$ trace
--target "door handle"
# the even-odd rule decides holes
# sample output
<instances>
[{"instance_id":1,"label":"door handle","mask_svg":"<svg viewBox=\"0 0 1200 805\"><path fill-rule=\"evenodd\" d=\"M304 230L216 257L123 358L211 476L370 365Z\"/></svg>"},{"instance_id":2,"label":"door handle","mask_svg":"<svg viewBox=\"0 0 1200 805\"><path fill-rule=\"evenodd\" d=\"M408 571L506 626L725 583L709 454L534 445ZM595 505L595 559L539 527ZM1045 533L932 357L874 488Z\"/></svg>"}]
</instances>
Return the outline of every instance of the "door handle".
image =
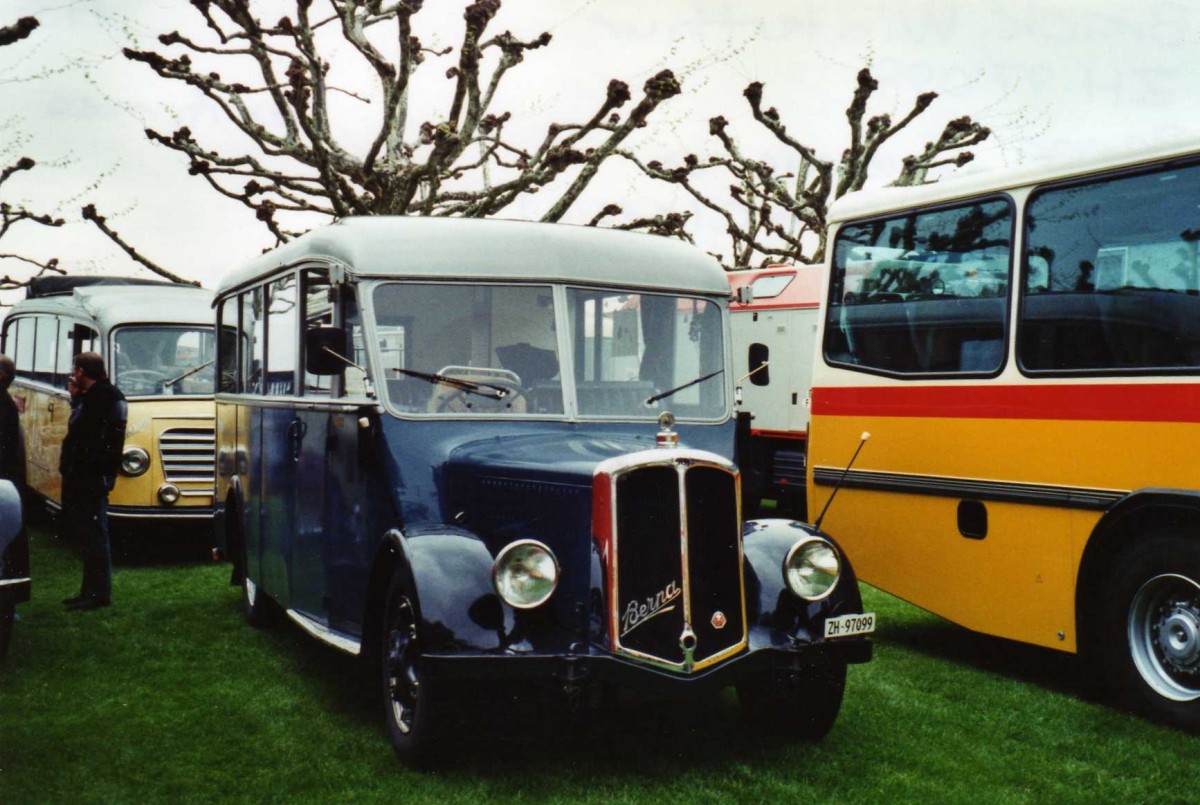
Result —
<instances>
[{"instance_id":1,"label":"door handle","mask_svg":"<svg viewBox=\"0 0 1200 805\"><path fill-rule=\"evenodd\" d=\"M290 423L288 430L288 436L291 452L291 457L294 462L298 462L300 457L302 442L307 429L306 423L302 420L297 418Z\"/></svg>"}]
</instances>

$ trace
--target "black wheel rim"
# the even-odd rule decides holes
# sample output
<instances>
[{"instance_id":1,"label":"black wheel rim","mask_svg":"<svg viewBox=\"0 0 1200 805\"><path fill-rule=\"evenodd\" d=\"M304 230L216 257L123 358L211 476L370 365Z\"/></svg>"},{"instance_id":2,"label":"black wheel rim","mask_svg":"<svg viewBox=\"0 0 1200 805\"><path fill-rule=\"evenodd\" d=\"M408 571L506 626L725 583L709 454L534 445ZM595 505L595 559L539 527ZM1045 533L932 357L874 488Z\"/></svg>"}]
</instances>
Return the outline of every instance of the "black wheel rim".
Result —
<instances>
[{"instance_id":1,"label":"black wheel rim","mask_svg":"<svg viewBox=\"0 0 1200 805\"><path fill-rule=\"evenodd\" d=\"M401 597L396 605L388 632L385 653L385 668L387 692L393 722L401 734L409 735L415 725L419 685L416 662L417 658L416 623L411 604L406 597Z\"/></svg>"}]
</instances>

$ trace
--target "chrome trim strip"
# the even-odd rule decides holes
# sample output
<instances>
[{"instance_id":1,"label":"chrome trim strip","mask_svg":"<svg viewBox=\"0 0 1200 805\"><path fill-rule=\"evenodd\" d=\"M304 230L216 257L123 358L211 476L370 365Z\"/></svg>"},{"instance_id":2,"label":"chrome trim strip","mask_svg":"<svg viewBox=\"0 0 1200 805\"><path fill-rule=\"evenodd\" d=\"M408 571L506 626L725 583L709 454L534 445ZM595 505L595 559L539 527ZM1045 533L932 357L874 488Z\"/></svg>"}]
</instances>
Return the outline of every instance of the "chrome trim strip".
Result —
<instances>
[{"instance_id":1,"label":"chrome trim strip","mask_svg":"<svg viewBox=\"0 0 1200 805\"><path fill-rule=\"evenodd\" d=\"M359 655L361 651L361 641L331 629L324 625L293 609L287 609L287 615L310 635L337 649L355 656Z\"/></svg>"},{"instance_id":2,"label":"chrome trim strip","mask_svg":"<svg viewBox=\"0 0 1200 805\"><path fill-rule=\"evenodd\" d=\"M31 577L24 577L22 578L0 579L0 588L10 586L31 584Z\"/></svg>"},{"instance_id":3,"label":"chrome trim strip","mask_svg":"<svg viewBox=\"0 0 1200 805\"><path fill-rule=\"evenodd\" d=\"M878 471L850 470L841 483L842 487L868 490L1029 504L1100 511L1105 510L1129 494L1130 490L1116 490L976 479ZM844 469L832 467L814 467L814 484L822 486L835 486L843 475Z\"/></svg>"},{"instance_id":4,"label":"chrome trim strip","mask_svg":"<svg viewBox=\"0 0 1200 805\"><path fill-rule=\"evenodd\" d=\"M126 519L149 520L158 519L181 520L209 520L215 515L212 508L197 507L185 509L161 509L150 511L109 510L108 515L110 519Z\"/></svg>"}]
</instances>

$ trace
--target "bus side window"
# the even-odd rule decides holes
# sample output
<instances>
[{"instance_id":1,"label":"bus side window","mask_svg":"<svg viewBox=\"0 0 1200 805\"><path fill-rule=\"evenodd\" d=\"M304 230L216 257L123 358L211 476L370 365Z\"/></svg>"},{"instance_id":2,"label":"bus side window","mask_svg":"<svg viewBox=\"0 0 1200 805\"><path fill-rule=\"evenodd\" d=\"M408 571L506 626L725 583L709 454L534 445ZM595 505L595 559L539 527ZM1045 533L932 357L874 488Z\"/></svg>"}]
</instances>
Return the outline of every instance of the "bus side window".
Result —
<instances>
[{"instance_id":1,"label":"bus side window","mask_svg":"<svg viewBox=\"0 0 1200 805\"><path fill-rule=\"evenodd\" d=\"M303 285L302 298L304 305L303 319L305 332L310 328L333 325L333 305L331 299L331 287L327 269L311 269L303 272ZM315 375L304 371L304 395L329 395L332 389L333 375Z\"/></svg>"},{"instance_id":2,"label":"bus side window","mask_svg":"<svg viewBox=\"0 0 1200 805\"><path fill-rule=\"evenodd\" d=\"M273 396L289 396L295 393L295 377L299 348L296 279L294 275L289 274L269 284L266 324L267 359L267 377L266 394Z\"/></svg>"},{"instance_id":3,"label":"bus side window","mask_svg":"<svg viewBox=\"0 0 1200 805\"><path fill-rule=\"evenodd\" d=\"M222 304L219 310L219 330L217 380L217 393L235 393L241 390L241 377L239 371L238 353L239 339L238 334L240 326L239 319L239 297L229 297Z\"/></svg>"},{"instance_id":4,"label":"bus side window","mask_svg":"<svg viewBox=\"0 0 1200 805\"><path fill-rule=\"evenodd\" d=\"M264 394L265 346L265 335L263 319L263 287L258 287L242 295L242 309L241 324L244 336L250 342L243 355L245 362L242 375L246 378L245 391L252 394Z\"/></svg>"},{"instance_id":5,"label":"bus side window","mask_svg":"<svg viewBox=\"0 0 1200 805\"><path fill-rule=\"evenodd\" d=\"M9 341L15 335L15 346L8 346L13 351L10 355L14 360L18 374L27 377L31 377L33 365L35 322L32 317L25 316L16 320L10 330Z\"/></svg>"},{"instance_id":6,"label":"bus side window","mask_svg":"<svg viewBox=\"0 0 1200 805\"><path fill-rule=\"evenodd\" d=\"M40 315L35 317L36 323L32 372L33 378L49 384L55 383L55 365L58 349L59 323L58 318L50 315Z\"/></svg>"},{"instance_id":7,"label":"bus side window","mask_svg":"<svg viewBox=\"0 0 1200 805\"><path fill-rule=\"evenodd\" d=\"M770 381L769 366L769 347L761 343L752 343L749 348L748 362L751 384L758 386L768 386Z\"/></svg>"}]
</instances>

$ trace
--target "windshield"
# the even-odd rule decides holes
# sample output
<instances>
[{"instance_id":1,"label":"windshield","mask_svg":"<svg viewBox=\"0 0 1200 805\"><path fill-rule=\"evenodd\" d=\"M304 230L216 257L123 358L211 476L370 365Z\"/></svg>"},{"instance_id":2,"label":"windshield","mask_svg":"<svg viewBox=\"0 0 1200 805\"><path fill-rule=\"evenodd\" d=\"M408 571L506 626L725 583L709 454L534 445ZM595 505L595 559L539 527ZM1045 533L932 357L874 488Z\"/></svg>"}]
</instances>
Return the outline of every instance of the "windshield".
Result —
<instances>
[{"instance_id":1,"label":"windshield","mask_svg":"<svg viewBox=\"0 0 1200 805\"><path fill-rule=\"evenodd\" d=\"M372 295L376 330L374 336L383 365L373 372L395 410L413 414L565 415L567 395L574 395L580 416L655 419L660 411L668 409L683 417L718 419L726 413L723 332L718 304L702 299L569 288L566 292L567 310L556 315L554 289L546 285L503 286L420 283L384 283ZM559 320L568 329L573 376L565 378L559 370L568 363L559 353Z\"/></svg>"},{"instance_id":2,"label":"windshield","mask_svg":"<svg viewBox=\"0 0 1200 805\"><path fill-rule=\"evenodd\" d=\"M128 397L159 395L211 395L214 391L215 341L211 327L138 326L121 328L114 334L111 373L114 383Z\"/></svg>"}]
</instances>

